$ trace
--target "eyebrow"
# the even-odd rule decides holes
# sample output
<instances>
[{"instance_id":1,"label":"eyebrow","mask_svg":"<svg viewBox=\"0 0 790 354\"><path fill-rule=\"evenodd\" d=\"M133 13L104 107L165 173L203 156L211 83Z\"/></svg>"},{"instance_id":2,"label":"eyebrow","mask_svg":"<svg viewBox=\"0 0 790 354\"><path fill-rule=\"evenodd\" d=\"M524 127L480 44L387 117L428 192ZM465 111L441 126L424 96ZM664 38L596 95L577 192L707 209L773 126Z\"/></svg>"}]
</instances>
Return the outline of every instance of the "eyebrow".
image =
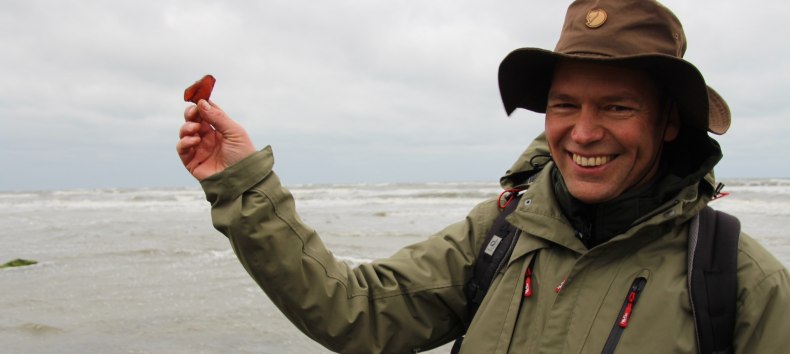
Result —
<instances>
[{"instance_id":1,"label":"eyebrow","mask_svg":"<svg viewBox=\"0 0 790 354\"><path fill-rule=\"evenodd\" d=\"M549 94L547 98L549 100L555 99L556 100L570 100L574 97L573 96L566 94L556 94L549 92Z\"/></svg>"},{"instance_id":2,"label":"eyebrow","mask_svg":"<svg viewBox=\"0 0 790 354\"><path fill-rule=\"evenodd\" d=\"M640 99L635 95L625 92L604 96L597 99L607 102L621 102L625 101L637 103L642 104L643 100ZM552 93L550 92L547 98L549 100L575 100L574 95L563 93Z\"/></svg>"}]
</instances>

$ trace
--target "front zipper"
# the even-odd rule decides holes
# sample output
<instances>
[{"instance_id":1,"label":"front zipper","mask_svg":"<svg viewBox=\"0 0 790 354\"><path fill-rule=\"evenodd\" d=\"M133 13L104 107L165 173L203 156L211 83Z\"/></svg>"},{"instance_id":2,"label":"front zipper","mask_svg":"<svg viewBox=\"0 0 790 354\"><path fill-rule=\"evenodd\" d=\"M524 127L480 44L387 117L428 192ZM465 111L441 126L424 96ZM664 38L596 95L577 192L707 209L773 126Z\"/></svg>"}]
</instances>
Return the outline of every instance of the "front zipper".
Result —
<instances>
[{"instance_id":1,"label":"front zipper","mask_svg":"<svg viewBox=\"0 0 790 354\"><path fill-rule=\"evenodd\" d=\"M627 327L633 315L634 310L640 294L647 282L647 279L643 277L637 277L634 281L627 294L622 307L616 320L602 352L607 354L614 353L623 332Z\"/></svg>"}]
</instances>

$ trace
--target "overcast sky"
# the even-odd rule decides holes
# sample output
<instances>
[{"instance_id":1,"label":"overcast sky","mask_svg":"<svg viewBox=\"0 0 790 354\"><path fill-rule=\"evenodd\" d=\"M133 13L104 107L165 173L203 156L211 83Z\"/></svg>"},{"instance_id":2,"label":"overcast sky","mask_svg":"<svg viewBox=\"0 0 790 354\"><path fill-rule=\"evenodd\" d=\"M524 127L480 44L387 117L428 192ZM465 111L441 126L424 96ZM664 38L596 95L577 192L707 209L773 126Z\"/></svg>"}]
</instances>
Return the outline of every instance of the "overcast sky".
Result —
<instances>
[{"instance_id":1,"label":"overcast sky","mask_svg":"<svg viewBox=\"0 0 790 354\"><path fill-rule=\"evenodd\" d=\"M513 49L528 46L554 48L568 1L367 0L307 1L303 0L197 1L163 0L108 1L4 0L0 6L0 124L0 190L197 186L176 157L175 146L185 104L182 99L184 88L208 72L218 79L212 99L248 129L258 149L270 144L275 148L277 170L286 184L371 182L496 181L544 125L541 116L521 110L508 119L501 105L496 78L499 61ZM786 40L789 3L783 1L757 0L749 3L706 0L665 0L682 21L690 44L686 57L700 69L708 81L730 104L734 118L731 131L719 138L726 156L716 170L719 177L790 177L790 96L790 41Z\"/></svg>"}]
</instances>

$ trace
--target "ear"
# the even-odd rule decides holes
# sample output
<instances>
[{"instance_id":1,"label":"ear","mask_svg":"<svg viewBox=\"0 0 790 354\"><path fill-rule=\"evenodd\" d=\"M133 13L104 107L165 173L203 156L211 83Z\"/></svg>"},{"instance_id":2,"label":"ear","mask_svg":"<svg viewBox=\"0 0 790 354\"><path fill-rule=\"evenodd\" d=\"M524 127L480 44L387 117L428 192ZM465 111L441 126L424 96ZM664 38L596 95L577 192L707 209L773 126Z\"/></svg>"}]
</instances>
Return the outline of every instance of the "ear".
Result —
<instances>
[{"instance_id":1,"label":"ear","mask_svg":"<svg viewBox=\"0 0 790 354\"><path fill-rule=\"evenodd\" d=\"M677 105L673 103L668 113L668 118L664 132L663 140L666 142L670 142L676 139L678 135L681 125Z\"/></svg>"}]
</instances>

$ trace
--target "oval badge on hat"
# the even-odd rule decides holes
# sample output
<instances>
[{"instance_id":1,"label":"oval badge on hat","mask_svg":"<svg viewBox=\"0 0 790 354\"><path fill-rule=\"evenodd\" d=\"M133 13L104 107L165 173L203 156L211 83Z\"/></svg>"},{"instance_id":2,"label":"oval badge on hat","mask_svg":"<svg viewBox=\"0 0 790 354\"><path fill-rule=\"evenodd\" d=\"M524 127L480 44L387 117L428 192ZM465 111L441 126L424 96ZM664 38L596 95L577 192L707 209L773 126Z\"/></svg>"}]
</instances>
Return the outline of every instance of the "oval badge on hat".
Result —
<instances>
[{"instance_id":1,"label":"oval badge on hat","mask_svg":"<svg viewBox=\"0 0 790 354\"><path fill-rule=\"evenodd\" d=\"M586 16L586 21L585 25L589 28L593 29L602 26L606 22L607 18L607 13L603 9L597 8L589 11Z\"/></svg>"}]
</instances>

